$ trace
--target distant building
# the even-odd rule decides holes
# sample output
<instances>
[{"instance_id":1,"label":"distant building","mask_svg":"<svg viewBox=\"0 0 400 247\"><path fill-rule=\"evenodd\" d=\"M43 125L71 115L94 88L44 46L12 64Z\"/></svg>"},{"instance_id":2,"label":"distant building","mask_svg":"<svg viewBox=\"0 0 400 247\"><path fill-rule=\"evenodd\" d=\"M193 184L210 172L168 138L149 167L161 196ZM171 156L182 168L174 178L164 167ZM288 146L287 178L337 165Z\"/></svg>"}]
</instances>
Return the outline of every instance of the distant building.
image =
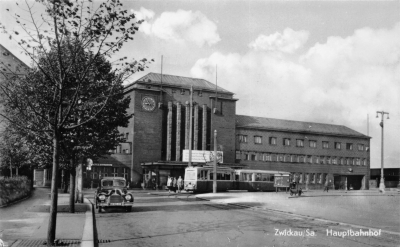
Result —
<instances>
[{"instance_id":1,"label":"distant building","mask_svg":"<svg viewBox=\"0 0 400 247\"><path fill-rule=\"evenodd\" d=\"M153 73L150 73L126 87L126 95L132 97L129 112L134 114L129 126L119 130L126 136L127 142L120 145L110 157L98 161L86 175L87 181L96 185L102 176L125 176L132 184L138 186L154 177L158 185L166 185L167 175L182 176L189 162L182 162L183 150L189 149L189 112L190 88L193 88L193 117L192 150L214 150L213 132L217 129L218 137L218 151L223 151L223 161L220 165L253 169L278 170L291 172L301 184L310 189L322 189L327 180L336 189L369 189L370 145L370 137L343 126L236 115L236 100L233 93L218 86L216 95L216 86L206 80ZM194 163L195 166L203 163Z\"/></svg>"},{"instance_id":2,"label":"distant building","mask_svg":"<svg viewBox=\"0 0 400 247\"><path fill-rule=\"evenodd\" d=\"M385 187L388 188L393 188L400 187L400 168L384 168L384 173ZM380 183L381 173L381 168L371 168L370 171L370 182L371 188L378 188Z\"/></svg>"}]
</instances>

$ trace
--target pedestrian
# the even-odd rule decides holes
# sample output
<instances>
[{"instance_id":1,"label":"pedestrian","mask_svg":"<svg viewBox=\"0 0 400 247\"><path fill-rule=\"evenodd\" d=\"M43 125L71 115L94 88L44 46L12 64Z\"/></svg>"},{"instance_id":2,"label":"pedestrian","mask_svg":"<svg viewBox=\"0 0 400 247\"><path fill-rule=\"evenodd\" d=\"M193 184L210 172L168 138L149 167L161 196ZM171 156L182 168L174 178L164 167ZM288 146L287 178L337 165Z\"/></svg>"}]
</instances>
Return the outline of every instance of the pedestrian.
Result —
<instances>
[{"instance_id":1,"label":"pedestrian","mask_svg":"<svg viewBox=\"0 0 400 247\"><path fill-rule=\"evenodd\" d=\"M177 180L174 176L172 179L172 184L174 192L176 193L177 189Z\"/></svg>"},{"instance_id":2,"label":"pedestrian","mask_svg":"<svg viewBox=\"0 0 400 247\"><path fill-rule=\"evenodd\" d=\"M169 193L171 192L172 188L172 178L173 177L169 176L168 175L167 186Z\"/></svg>"},{"instance_id":3,"label":"pedestrian","mask_svg":"<svg viewBox=\"0 0 400 247\"><path fill-rule=\"evenodd\" d=\"M331 180L328 181L328 179L325 184L324 190L322 191L325 191L326 189L327 193L329 192L330 182Z\"/></svg>"},{"instance_id":4,"label":"pedestrian","mask_svg":"<svg viewBox=\"0 0 400 247\"><path fill-rule=\"evenodd\" d=\"M178 191L180 194L182 189L183 191L183 184L184 186L183 181L183 180L180 175L177 181L178 189Z\"/></svg>"}]
</instances>

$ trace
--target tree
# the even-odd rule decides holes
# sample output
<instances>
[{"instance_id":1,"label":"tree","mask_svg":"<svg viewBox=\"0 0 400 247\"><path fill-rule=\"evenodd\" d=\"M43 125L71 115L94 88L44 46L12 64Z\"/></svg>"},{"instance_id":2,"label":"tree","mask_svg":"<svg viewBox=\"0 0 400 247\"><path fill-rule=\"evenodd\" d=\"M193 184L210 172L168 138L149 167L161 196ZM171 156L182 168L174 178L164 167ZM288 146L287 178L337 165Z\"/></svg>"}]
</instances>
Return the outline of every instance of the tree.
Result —
<instances>
[{"instance_id":1,"label":"tree","mask_svg":"<svg viewBox=\"0 0 400 247\"><path fill-rule=\"evenodd\" d=\"M99 61L105 57L111 57L127 42L132 39L142 20L136 20L134 14L129 14L118 0L109 0L96 7L90 2L61 0L45 1L39 1L45 8L45 12L37 18L34 13L34 5L27 3L25 9L28 15L26 19L15 13L15 19L28 38L19 38L19 31L11 31L1 24L0 28L19 44L24 53L32 59L32 68L28 69L27 75L16 74L3 64L0 70L8 80L0 86L5 110L0 115L11 123L29 131L29 135L51 140L52 146L52 164L51 203L47 241L48 246L54 242L56 230L57 204L57 173L59 168L60 152L60 144L65 133L87 124L96 119L106 107L110 99L115 93L115 87L135 72L143 70L147 64L147 59L128 61L126 56L116 60L112 71L115 76L111 85L104 77L93 78L93 74ZM90 93L87 83L98 88ZM85 114L77 115L80 111ZM79 122L74 121L79 117Z\"/></svg>"}]
</instances>

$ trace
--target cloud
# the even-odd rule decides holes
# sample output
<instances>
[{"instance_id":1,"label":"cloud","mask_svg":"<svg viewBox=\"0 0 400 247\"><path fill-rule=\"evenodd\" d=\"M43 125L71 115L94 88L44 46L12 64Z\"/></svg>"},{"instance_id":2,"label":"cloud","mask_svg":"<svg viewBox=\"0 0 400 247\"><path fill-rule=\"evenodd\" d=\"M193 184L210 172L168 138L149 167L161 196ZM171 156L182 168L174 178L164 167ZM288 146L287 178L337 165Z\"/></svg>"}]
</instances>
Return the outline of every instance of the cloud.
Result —
<instances>
[{"instance_id":1,"label":"cloud","mask_svg":"<svg viewBox=\"0 0 400 247\"><path fill-rule=\"evenodd\" d=\"M170 41L178 43L183 43L188 42L193 43L200 47L206 45L211 46L219 42L220 38L218 33L216 24L207 18L205 15L198 11L193 12L193 11L178 10L175 12L163 12L158 18L154 19L154 12L141 7L140 11L133 11L139 19L145 20L139 30L148 35L152 35L158 38L166 41Z\"/></svg>"},{"instance_id":2,"label":"cloud","mask_svg":"<svg viewBox=\"0 0 400 247\"><path fill-rule=\"evenodd\" d=\"M236 113L240 114L306 121L311 121L344 125L366 134L366 118L369 113L371 120L370 135L374 137L372 144L372 166L379 164L379 148L380 128L377 121L374 117L375 111L382 110L390 112L391 118L386 125L390 133L385 139L387 143L387 165L400 164L400 153L395 148L400 137L400 112L399 107L400 83L400 23L389 29L382 29L360 28L348 37L329 37L325 43L317 43L296 56L290 53L305 43L299 42L295 45L283 42L272 42L272 38L263 47L262 42L253 41L247 53L243 54L232 53L224 54L217 52L206 58L199 59L192 68L191 72L194 77L204 78L215 81L215 64L218 64L218 85L235 93L238 100ZM272 55L264 50L273 51L282 51L279 56ZM264 37L277 37L280 35L272 35ZM287 40L284 38L278 38L274 40ZM286 37L284 31L281 37Z\"/></svg>"},{"instance_id":3,"label":"cloud","mask_svg":"<svg viewBox=\"0 0 400 247\"><path fill-rule=\"evenodd\" d=\"M309 32L304 30L295 31L287 27L282 33L277 32L268 36L261 34L257 37L257 39L249 44L249 47L255 50L266 51L277 51L287 53L293 53L304 45L308 39L309 35Z\"/></svg>"}]
</instances>

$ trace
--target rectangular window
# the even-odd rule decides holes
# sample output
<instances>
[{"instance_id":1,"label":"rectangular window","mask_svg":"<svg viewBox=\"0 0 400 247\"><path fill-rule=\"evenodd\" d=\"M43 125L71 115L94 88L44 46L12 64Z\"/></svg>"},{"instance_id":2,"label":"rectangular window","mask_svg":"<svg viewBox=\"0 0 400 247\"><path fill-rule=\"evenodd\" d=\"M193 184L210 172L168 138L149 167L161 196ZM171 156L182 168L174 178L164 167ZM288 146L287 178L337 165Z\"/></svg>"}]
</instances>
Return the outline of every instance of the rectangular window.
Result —
<instances>
[{"instance_id":1,"label":"rectangular window","mask_svg":"<svg viewBox=\"0 0 400 247\"><path fill-rule=\"evenodd\" d=\"M329 149L329 142L323 141L322 143L323 149Z\"/></svg>"},{"instance_id":2,"label":"rectangular window","mask_svg":"<svg viewBox=\"0 0 400 247\"><path fill-rule=\"evenodd\" d=\"M340 160L340 164L343 165L347 164L346 163L345 158L341 158Z\"/></svg>"},{"instance_id":3,"label":"rectangular window","mask_svg":"<svg viewBox=\"0 0 400 247\"><path fill-rule=\"evenodd\" d=\"M307 161L308 163L312 163L313 159L312 160L312 156L307 156Z\"/></svg>"},{"instance_id":4,"label":"rectangular window","mask_svg":"<svg viewBox=\"0 0 400 247\"><path fill-rule=\"evenodd\" d=\"M358 150L360 151L364 151L364 144L358 144Z\"/></svg>"},{"instance_id":5,"label":"rectangular window","mask_svg":"<svg viewBox=\"0 0 400 247\"><path fill-rule=\"evenodd\" d=\"M284 157L281 153L280 155L278 155L279 162L283 162L284 161Z\"/></svg>"},{"instance_id":6,"label":"rectangular window","mask_svg":"<svg viewBox=\"0 0 400 247\"><path fill-rule=\"evenodd\" d=\"M304 177L303 179L304 175L305 174L301 173L299 175L299 183L303 183Z\"/></svg>"},{"instance_id":7,"label":"rectangular window","mask_svg":"<svg viewBox=\"0 0 400 247\"><path fill-rule=\"evenodd\" d=\"M317 146L317 142L314 140L310 140L309 143L309 147L312 148L316 148Z\"/></svg>"},{"instance_id":8,"label":"rectangular window","mask_svg":"<svg viewBox=\"0 0 400 247\"><path fill-rule=\"evenodd\" d=\"M250 158L249 154L246 153L245 156L245 160L250 160Z\"/></svg>"},{"instance_id":9,"label":"rectangular window","mask_svg":"<svg viewBox=\"0 0 400 247\"><path fill-rule=\"evenodd\" d=\"M326 162L327 164L331 164L331 158L330 157L326 157Z\"/></svg>"},{"instance_id":10,"label":"rectangular window","mask_svg":"<svg viewBox=\"0 0 400 247\"><path fill-rule=\"evenodd\" d=\"M128 169L127 168L123 168L123 176L127 181L128 179Z\"/></svg>"},{"instance_id":11,"label":"rectangular window","mask_svg":"<svg viewBox=\"0 0 400 247\"><path fill-rule=\"evenodd\" d=\"M252 154L251 156L251 160L254 161L258 160L257 159L255 154Z\"/></svg>"},{"instance_id":12,"label":"rectangular window","mask_svg":"<svg viewBox=\"0 0 400 247\"><path fill-rule=\"evenodd\" d=\"M264 160L267 161L272 161L272 157L271 154L265 154L264 156Z\"/></svg>"},{"instance_id":13,"label":"rectangular window","mask_svg":"<svg viewBox=\"0 0 400 247\"><path fill-rule=\"evenodd\" d=\"M357 166L361 165L361 163L360 158L356 158L356 165L359 165Z\"/></svg>"},{"instance_id":14,"label":"rectangular window","mask_svg":"<svg viewBox=\"0 0 400 247\"><path fill-rule=\"evenodd\" d=\"M367 159L363 159L363 166L366 166L367 164Z\"/></svg>"},{"instance_id":15,"label":"rectangular window","mask_svg":"<svg viewBox=\"0 0 400 247\"><path fill-rule=\"evenodd\" d=\"M290 146L290 139L288 138L284 138L283 141L283 145L286 146Z\"/></svg>"},{"instance_id":16,"label":"rectangular window","mask_svg":"<svg viewBox=\"0 0 400 247\"><path fill-rule=\"evenodd\" d=\"M247 135L239 135L239 142L242 143L247 143Z\"/></svg>"},{"instance_id":17,"label":"rectangular window","mask_svg":"<svg viewBox=\"0 0 400 247\"><path fill-rule=\"evenodd\" d=\"M128 140L129 134L130 133L125 133L125 139Z\"/></svg>"},{"instance_id":18,"label":"rectangular window","mask_svg":"<svg viewBox=\"0 0 400 247\"><path fill-rule=\"evenodd\" d=\"M337 158L335 157L333 158L332 159L332 163L333 165L337 165Z\"/></svg>"},{"instance_id":19,"label":"rectangular window","mask_svg":"<svg viewBox=\"0 0 400 247\"><path fill-rule=\"evenodd\" d=\"M257 144L262 144L262 137L260 136L254 136L254 143Z\"/></svg>"},{"instance_id":20,"label":"rectangular window","mask_svg":"<svg viewBox=\"0 0 400 247\"><path fill-rule=\"evenodd\" d=\"M241 155L240 151L236 151L236 160L241 160Z\"/></svg>"},{"instance_id":21,"label":"rectangular window","mask_svg":"<svg viewBox=\"0 0 400 247\"><path fill-rule=\"evenodd\" d=\"M352 163L352 162L351 158L347 158L347 165L351 165Z\"/></svg>"},{"instance_id":22,"label":"rectangular window","mask_svg":"<svg viewBox=\"0 0 400 247\"><path fill-rule=\"evenodd\" d=\"M325 158L326 157L322 156L320 158L320 164L325 164Z\"/></svg>"},{"instance_id":23,"label":"rectangular window","mask_svg":"<svg viewBox=\"0 0 400 247\"><path fill-rule=\"evenodd\" d=\"M316 173L313 173L311 174L312 178L311 183L314 184L316 183Z\"/></svg>"},{"instance_id":24,"label":"rectangular window","mask_svg":"<svg viewBox=\"0 0 400 247\"><path fill-rule=\"evenodd\" d=\"M299 156L299 162L301 163L305 163L305 156Z\"/></svg>"},{"instance_id":25,"label":"rectangular window","mask_svg":"<svg viewBox=\"0 0 400 247\"><path fill-rule=\"evenodd\" d=\"M119 168L115 167L113 169L112 175L113 177L117 177L118 175L118 169Z\"/></svg>"},{"instance_id":26,"label":"rectangular window","mask_svg":"<svg viewBox=\"0 0 400 247\"><path fill-rule=\"evenodd\" d=\"M291 155L291 162L298 162L298 158L297 155Z\"/></svg>"},{"instance_id":27,"label":"rectangular window","mask_svg":"<svg viewBox=\"0 0 400 247\"><path fill-rule=\"evenodd\" d=\"M317 156L315 158L315 164L319 164L320 160L319 162L320 158L321 157Z\"/></svg>"},{"instance_id":28,"label":"rectangular window","mask_svg":"<svg viewBox=\"0 0 400 247\"><path fill-rule=\"evenodd\" d=\"M339 142L335 142L335 149L340 150L341 148L341 143Z\"/></svg>"},{"instance_id":29,"label":"rectangular window","mask_svg":"<svg viewBox=\"0 0 400 247\"><path fill-rule=\"evenodd\" d=\"M296 146L299 147L304 147L304 140L302 139L297 139L296 142Z\"/></svg>"},{"instance_id":30,"label":"rectangular window","mask_svg":"<svg viewBox=\"0 0 400 247\"><path fill-rule=\"evenodd\" d=\"M346 150L353 150L353 144L351 143L346 143Z\"/></svg>"},{"instance_id":31,"label":"rectangular window","mask_svg":"<svg viewBox=\"0 0 400 247\"><path fill-rule=\"evenodd\" d=\"M289 155L285 155L284 158L284 162L290 162L291 160L291 156Z\"/></svg>"},{"instance_id":32,"label":"rectangular window","mask_svg":"<svg viewBox=\"0 0 400 247\"><path fill-rule=\"evenodd\" d=\"M324 174L320 173L318 175L318 183L321 184L323 183L323 175Z\"/></svg>"},{"instance_id":33,"label":"rectangular window","mask_svg":"<svg viewBox=\"0 0 400 247\"><path fill-rule=\"evenodd\" d=\"M275 137L270 137L269 140L269 144L272 145L276 145L277 141L277 138Z\"/></svg>"}]
</instances>

